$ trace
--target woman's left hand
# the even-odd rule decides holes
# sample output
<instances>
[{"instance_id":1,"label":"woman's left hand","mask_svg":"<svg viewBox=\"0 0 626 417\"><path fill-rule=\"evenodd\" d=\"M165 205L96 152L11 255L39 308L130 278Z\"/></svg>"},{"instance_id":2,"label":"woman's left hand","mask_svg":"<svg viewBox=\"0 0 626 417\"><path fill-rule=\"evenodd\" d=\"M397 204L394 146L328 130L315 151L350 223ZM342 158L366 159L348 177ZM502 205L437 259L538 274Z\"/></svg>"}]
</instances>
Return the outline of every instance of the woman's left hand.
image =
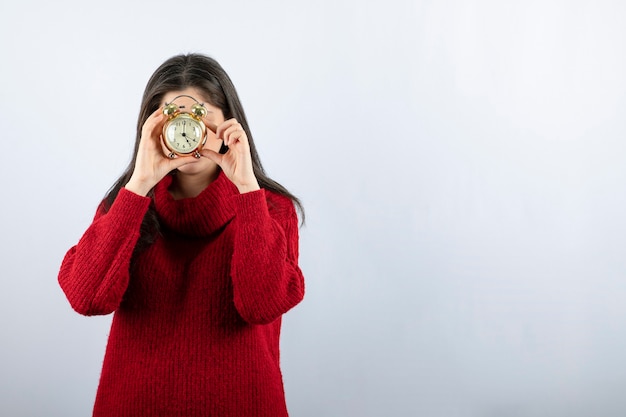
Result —
<instances>
[{"instance_id":1,"label":"woman's left hand","mask_svg":"<svg viewBox=\"0 0 626 417\"><path fill-rule=\"evenodd\" d=\"M221 154L206 148L201 151L201 154L219 165L226 175L237 187L241 193L259 190L260 187L253 171L250 148L246 132L238 121L234 118L228 120L217 126L215 133L218 139L222 139L228 150L225 154Z\"/></svg>"}]
</instances>

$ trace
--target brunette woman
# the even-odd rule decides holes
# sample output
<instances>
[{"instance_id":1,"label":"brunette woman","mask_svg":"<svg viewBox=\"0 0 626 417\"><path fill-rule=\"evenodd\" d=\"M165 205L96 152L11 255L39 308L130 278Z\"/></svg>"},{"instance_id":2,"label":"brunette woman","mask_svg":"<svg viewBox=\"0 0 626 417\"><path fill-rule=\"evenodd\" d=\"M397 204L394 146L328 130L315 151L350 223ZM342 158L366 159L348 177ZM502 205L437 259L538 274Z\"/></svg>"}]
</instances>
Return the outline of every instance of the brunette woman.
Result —
<instances>
[{"instance_id":1,"label":"brunette woman","mask_svg":"<svg viewBox=\"0 0 626 417\"><path fill-rule=\"evenodd\" d=\"M151 77L144 92L137 126L136 143L131 163L100 204L94 219L78 243L67 252L60 269L59 282L72 307L82 315L114 314L93 412L97 417L202 416L273 417L288 416L279 361L279 340L282 316L304 298L304 279L298 264L298 199L264 173L238 95L228 75L216 61L199 53L172 57L162 64ZM197 157L173 155L163 146L164 105L173 102L185 109L198 102L206 108L207 142Z\"/></svg>"}]
</instances>

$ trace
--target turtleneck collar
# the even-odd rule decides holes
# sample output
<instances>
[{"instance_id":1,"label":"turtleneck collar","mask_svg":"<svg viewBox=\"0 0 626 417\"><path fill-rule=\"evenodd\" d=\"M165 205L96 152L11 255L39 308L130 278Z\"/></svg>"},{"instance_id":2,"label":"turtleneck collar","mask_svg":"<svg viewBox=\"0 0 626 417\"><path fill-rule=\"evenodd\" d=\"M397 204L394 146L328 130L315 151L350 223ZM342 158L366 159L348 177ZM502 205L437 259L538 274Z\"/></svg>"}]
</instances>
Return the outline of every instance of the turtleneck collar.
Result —
<instances>
[{"instance_id":1,"label":"turtleneck collar","mask_svg":"<svg viewBox=\"0 0 626 417\"><path fill-rule=\"evenodd\" d=\"M227 224L235 215L234 209L231 198L239 193L235 185L228 179L224 173L220 172L217 178L195 198L184 198L176 201L168 191L173 179L171 175L167 176L154 187L154 205L159 219L166 228L181 234L196 237L207 236L215 232Z\"/></svg>"}]
</instances>

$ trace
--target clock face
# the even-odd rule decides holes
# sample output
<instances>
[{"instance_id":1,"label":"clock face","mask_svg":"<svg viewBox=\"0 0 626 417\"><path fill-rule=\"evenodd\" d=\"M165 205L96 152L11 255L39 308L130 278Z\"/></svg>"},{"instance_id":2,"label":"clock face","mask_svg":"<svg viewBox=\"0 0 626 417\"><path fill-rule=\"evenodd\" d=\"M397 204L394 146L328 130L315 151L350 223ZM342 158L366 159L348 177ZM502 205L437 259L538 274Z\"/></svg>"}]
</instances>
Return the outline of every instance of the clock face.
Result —
<instances>
[{"instance_id":1,"label":"clock face","mask_svg":"<svg viewBox=\"0 0 626 417\"><path fill-rule=\"evenodd\" d=\"M200 123L186 114L182 114L172 120L166 128L165 131L165 139L169 148L177 152L185 154L190 153L197 149L203 140L203 129Z\"/></svg>"}]
</instances>

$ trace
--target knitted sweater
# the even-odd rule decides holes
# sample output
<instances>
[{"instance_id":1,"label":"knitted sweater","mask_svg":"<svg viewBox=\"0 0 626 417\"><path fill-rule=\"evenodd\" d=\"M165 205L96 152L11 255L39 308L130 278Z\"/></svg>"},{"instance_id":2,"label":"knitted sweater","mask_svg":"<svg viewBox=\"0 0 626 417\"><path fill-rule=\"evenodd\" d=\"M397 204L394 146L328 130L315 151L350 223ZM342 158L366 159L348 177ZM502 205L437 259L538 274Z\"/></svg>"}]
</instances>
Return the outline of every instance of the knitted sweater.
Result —
<instances>
[{"instance_id":1,"label":"knitted sweater","mask_svg":"<svg viewBox=\"0 0 626 417\"><path fill-rule=\"evenodd\" d=\"M282 315L302 300L305 282L298 266L298 222L292 202L287 198L265 190L241 194L224 174L220 176L196 198L174 200L167 190L173 179L168 176L155 187L153 199L137 195L123 188L108 211L99 209L93 222L78 243L67 252L59 271L59 283L73 308L84 316L114 313L93 413L96 417L213 416L279 417L287 415L279 357L279 339ZM133 251L139 237L142 220L152 201L162 226L161 233L150 247L134 256Z\"/></svg>"}]
</instances>

